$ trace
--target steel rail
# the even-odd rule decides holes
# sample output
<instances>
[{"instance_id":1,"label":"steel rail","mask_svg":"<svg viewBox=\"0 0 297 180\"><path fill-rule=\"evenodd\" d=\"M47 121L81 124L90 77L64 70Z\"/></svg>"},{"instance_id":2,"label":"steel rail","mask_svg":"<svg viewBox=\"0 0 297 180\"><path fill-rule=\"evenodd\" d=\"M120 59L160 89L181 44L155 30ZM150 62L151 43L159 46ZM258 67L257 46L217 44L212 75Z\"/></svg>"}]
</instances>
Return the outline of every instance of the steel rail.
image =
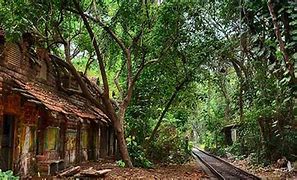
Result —
<instances>
[{"instance_id":1,"label":"steel rail","mask_svg":"<svg viewBox=\"0 0 297 180\"><path fill-rule=\"evenodd\" d=\"M210 165L199 156L194 152L191 153L196 157L210 170L217 178L221 180L225 180L225 178L217 171Z\"/></svg>"},{"instance_id":2,"label":"steel rail","mask_svg":"<svg viewBox=\"0 0 297 180\"><path fill-rule=\"evenodd\" d=\"M260 180L262 178L259 178L259 177L247 172L244 170L235 166L228 162L214 155L210 154L209 153L197 148L194 148L194 150L192 150L192 154L196 156L203 164L207 166L212 173L219 179L223 179L224 180L229 178L223 177L225 176L221 174L223 173L219 173L212 165L202 158L195 152L195 150L200 152L210 157L214 158L219 161L219 162L228 166L229 167L234 169L242 174L246 176L251 177L250 179Z\"/></svg>"}]
</instances>

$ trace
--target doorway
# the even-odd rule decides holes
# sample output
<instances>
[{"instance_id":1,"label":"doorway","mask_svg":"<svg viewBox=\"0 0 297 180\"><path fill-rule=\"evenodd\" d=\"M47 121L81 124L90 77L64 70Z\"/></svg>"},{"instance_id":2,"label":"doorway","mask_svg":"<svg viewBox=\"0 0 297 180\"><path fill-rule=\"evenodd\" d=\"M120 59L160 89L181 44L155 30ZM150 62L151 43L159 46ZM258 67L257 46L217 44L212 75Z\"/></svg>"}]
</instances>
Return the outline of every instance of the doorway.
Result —
<instances>
[{"instance_id":1,"label":"doorway","mask_svg":"<svg viewBox=\"0 0 297 180\"><path fill-rule=\"evenodd\" d=\"M3 128L2 134L1 151L1 158L0 156L1 162L1 169L5 171L11 169L12 169L13 162L13 158L14 140L14 133L15 121L15 117L10 115L4 115L3 120L2 128Z\"/></svg>"}]
</instances>

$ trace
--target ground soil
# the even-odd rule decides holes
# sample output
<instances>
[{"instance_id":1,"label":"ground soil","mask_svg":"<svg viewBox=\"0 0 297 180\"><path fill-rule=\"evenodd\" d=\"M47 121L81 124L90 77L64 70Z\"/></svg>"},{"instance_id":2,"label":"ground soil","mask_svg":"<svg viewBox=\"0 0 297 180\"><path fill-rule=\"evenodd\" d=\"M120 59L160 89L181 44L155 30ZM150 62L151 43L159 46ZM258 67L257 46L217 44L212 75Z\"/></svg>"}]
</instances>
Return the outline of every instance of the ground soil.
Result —
<instances>
[{"instance_id":1,"label":"ground soil","mask_svg":"<svg viewBox=\"0 0 297 180\"><path fill-rule=\"evenodd\" d=\"M113 160L103 160L105 161L81 163L81 169L87 169L91 167L97 170L108 169L112 170L103 179L109 180L113 179L166 179L171 180L182 179L196 180L197 179L210 179L196 163L195 160L191 160L191 161L185 164L181 165L172 164L168 165L161 164L157 165L153 168L148 169L144 168L122 168L117 165ZM263 167L252 165L247 159L241 160L230 159L224 158L225 160L242 169L254 174L263 179L273 179L297 179L297 171L288 172L285 168L277 168L273 166ZM50 179L56 180L61 178L51 177L41 177L37 178L32 179L52 180ZM75 179L73 178L67 178L70 179Z\"/></svg>"},{"instance_id":2,"label":"ground soil","mask_svg":"<svg viewBox=\"0 0 297 180\"><path fill-rule=\"evenodd\" d=\"M110 179L171 179L207 179L208 176L203 172L194 161L181 165L157 165L153 168L149 169L141 168L122 168L117 166L116 163L112 162L98 163L92 163L82 164L81 166L83 169L91 167L93 167L96 169L111 169L112 171L108 173L105 179L109 180Z\"/></svg>"},{"instance_id":3,"label":"ground soil","mask_svg":"<svg viewBox=\"0 0 297 180\"><path fill-rule=\"evenodd\" d=\"M148 169L144 168L124 168L120 167L112 160L103 160L105 161L93 162L89 162L80 164L82 170L92 167L97 170L110 169L112 170L102 179L110 180L113 179L125 179L129 180L131 179L136 180L140 179L140 180L144 179L147 180L154 179L181 180L187 179L189 180L208 179L208 177L203 171L196 163L194 159L189 162L181 165L174 164L166 165L156 165L152 168ZM62 178L45 176L43 177L34 177L31 179L46 180L58 180ZM63 178L63 179L76 179L73 177L68 178ZM27 178L30 179L32 178Z\"/></svg>"},{"instance_id":4,"label":"ground soil","mask_svg":"<svg viewBox=\"0 0 297 180\"><path fill-rule=\"evenodd\" d=\"M251 164L248 159L238 160L237 160L233 158L226 159L225 160L238 167L251 173L256 175L262 179L266 180L267 179L268 180L273 179L271 180L293 179L297 179L297 173L296 169L290 172L286 169L288 168L279 168L274 165L266 166L268 167L263 167Z\"/></svg>"}]
</instances>

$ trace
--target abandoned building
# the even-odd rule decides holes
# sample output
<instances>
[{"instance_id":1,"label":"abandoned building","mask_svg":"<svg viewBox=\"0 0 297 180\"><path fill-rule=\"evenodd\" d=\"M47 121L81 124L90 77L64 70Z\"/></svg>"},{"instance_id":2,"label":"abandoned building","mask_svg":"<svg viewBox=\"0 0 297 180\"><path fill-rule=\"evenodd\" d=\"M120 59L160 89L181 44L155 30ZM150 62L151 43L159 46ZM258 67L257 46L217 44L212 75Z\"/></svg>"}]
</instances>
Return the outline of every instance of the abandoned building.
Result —
<instances>
[{"instance_id":1,"label":"abandoned building","mask_svg":"<svg viewBox=\"0 0 297 180\"><path fill-rule=\"evenodd\" d=\"M228 145L232 145L236 140L237 142L238 136L238 130L240 126L236 124L230 124L228 125L223 127L222 131L220 132L224 133L225 144Z\"/></svg>"},{"instance_id":2,"label":"abandoned building","mask_svg":"<svg viewBox=\"0 0 297 180\"><path fill-rule=\"evenodd\" d=\"M115 135L109 119L102 111L95 107L86 99L77 93L70 94L60 89L67 89L79 92L80 88L71 74L63 64L63 60L49 56L44 56L40 55L41 48L36 50L31 47L31 42L27 40L23 37L20 43L15 43L5 42L2 34L0 45L0 157L0 169L5 170L11 169L16 172L22 175L32 174L37 172L51 174L72 164L109 157L114 157L117 150Z\"/></svg>"}]
</instances>

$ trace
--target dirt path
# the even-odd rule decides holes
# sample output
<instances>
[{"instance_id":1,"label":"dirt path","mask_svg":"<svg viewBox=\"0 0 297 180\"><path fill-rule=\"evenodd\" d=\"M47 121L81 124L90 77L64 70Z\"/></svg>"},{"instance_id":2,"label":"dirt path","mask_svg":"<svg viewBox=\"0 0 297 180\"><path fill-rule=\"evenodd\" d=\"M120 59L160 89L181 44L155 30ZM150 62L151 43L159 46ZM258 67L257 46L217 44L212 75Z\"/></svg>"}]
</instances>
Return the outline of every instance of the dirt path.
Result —
<instances>
[{"instance_id":1,"label":"dirt path","mask_svg":"<svg viewBox=\"0 0 297 180\"><path fill-rule=\"evenodd\" d=\"M206 175L200 167L193 161L183 165L159 165L151 169L137 168L122 168L117 166L116 163L111 162L99 163L92 163L82 164L82 168L94 167L96 169L112 169L112 171L107 175L105 179L171 179L195 179L208 179L207 175Z\"/></svg>"},{"instance_id":2,"label":"dirt path","mask_svg":"<svg viewBox=\"0 0 297 180\"><path fill-rule=\"evenodd\" d=\"M241 160L234 160L226 159L224 160L228 161L238 167L251 172L265 180L274 179L297 179L297 171L287 172L289 171L285 168L277 168L273 166L263 167L259 166L251 165L248 160L245 159Z\"/></svg>"}]
</instances>

